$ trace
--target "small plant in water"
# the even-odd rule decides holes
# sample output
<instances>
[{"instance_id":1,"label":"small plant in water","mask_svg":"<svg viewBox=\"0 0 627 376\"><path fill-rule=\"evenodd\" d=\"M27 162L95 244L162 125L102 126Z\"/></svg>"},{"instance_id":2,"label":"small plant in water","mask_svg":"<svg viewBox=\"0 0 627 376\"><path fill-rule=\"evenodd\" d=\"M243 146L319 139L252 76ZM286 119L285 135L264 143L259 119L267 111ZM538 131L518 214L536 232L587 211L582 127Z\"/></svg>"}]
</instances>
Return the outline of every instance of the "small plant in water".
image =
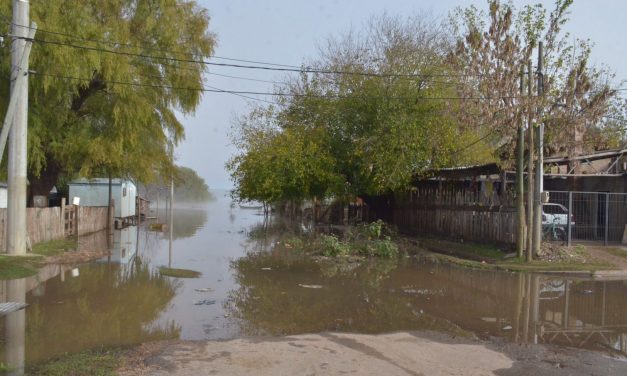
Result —
<instances>
[{"instance_id":1,"label":"small plant in water","mask_svg":"<svg viewBox=\"0 0 627 376\"><path fill-rule=\"evenodd\" d=\"M387 236L383 239L377 239L366 244L364 249L367 256L371 256L385 258L390 258L394 257L398 255L398 246Z\"/></svg>"},{"instance_id":2,"label":"small plant in water","mask_svg":"<svg viewBox=\"0 0 627 376\"><path fill-rule=\"evenodd\" d=\"M361 232L369 238L379 239L381 236L383 232L385 224L382 220L377 220L377 221L367 224L362 225L360 228Z\"/></svg>"},{"instance_id":3,"label":"small plant in water","mask_svg":"<svg viewBox=\"0 0 627 376\"><path fill-rule=\"evenodd\" d=\"M350 245L343 242L333 235L324 235L324 234L320 236L321 242L322 253L324 256L331 257L344 256L350 253Z\"/></svg>"}]
</instances>

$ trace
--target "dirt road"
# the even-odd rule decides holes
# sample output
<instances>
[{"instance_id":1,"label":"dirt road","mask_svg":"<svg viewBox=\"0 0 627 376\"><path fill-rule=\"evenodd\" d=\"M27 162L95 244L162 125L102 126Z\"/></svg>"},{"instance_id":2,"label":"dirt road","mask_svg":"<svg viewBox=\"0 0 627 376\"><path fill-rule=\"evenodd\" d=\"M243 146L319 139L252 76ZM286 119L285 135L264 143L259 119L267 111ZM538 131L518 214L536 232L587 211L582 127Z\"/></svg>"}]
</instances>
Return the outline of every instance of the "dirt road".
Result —
<instances>
[{"instance_id":1,"label":"dirt road","mask_svg":"<svg viewBox=\"0 0 627 376\"><path fill-rule=\"evenodd\" d=\"M530 346L453 338L433 333L408 333L404 332L384 335L363 335L340 333L329 333L272 338L238 339L226 341L192 342L174 342L160 346L148 345L137 350L139 355L120 374L125 376L146 375L182 376L187 375L256 375L260 376L297 375L464 375L627 375L627 363L595 352L542 346Z\"/></svg>"}]
</instances>

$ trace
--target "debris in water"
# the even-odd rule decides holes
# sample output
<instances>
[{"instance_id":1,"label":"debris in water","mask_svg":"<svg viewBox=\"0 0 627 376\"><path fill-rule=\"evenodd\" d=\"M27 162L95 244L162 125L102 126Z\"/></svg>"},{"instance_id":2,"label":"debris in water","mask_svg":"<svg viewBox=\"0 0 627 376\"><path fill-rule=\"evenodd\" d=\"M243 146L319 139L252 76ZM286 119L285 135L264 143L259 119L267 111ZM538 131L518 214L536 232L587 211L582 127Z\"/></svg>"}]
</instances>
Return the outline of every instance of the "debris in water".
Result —
<instances>
[{"instance_id":1,"label":"debris in water","mask_svg":"<svg viewBox=\"0 0 627 376\"><path fill-rule=\"evenodd\" d=\"M261 270L268 271L273 270L269 267L265 267L261 268Z\"/></svg>"},{"instance_id":2,"label":"debris in water","mask_svg":"<svg viewBox=\"0 0 627 376\"><path fill-rule=\"evenodd\" d=\"M194 302L194 305L212 305L216 303L216 300L201 300Z\"/></svg>"},{"instance_id":3,"label":"debris in water","mask_svg":"<svg viewBox=\"0 0 627 376\"><path fill-rule=\"evenodd\" d=\"M324 286L318 285L313 285L303 284L299 284L297 285L304 288L315 289L320 289Z\"/></svg>"},{"instance_id":4,"label":"debris in water","mask_svg":"<svg viewBox=\"0 0 627 376\"><path fill-rule=\"evenodd\" d=\"M200 292L211 292L215 291L211 288L207 287L208 288L199 288L195 289L195 291Z\"/></svg>"},{"instance_id":5,"label":"debris in water","mask_svg":"<svg viewBox=\"0 0 627 376\"><path fill-rule=\"evenodd\" d=\"M4 315L13 312L20 310L25 308L28 304L20 302L5 302L0 304L0 315Z\"/></svg>"},{"instance_id":6,"label":"debris in water","mask_svg":"<svg viewBox=\"0 0 627 376\"><path fill-rule=\"evenodd\" d=\"M511 330L512 328L512 326L508 325L502 328L504 330Z\"/></svg>"}]
</instances>

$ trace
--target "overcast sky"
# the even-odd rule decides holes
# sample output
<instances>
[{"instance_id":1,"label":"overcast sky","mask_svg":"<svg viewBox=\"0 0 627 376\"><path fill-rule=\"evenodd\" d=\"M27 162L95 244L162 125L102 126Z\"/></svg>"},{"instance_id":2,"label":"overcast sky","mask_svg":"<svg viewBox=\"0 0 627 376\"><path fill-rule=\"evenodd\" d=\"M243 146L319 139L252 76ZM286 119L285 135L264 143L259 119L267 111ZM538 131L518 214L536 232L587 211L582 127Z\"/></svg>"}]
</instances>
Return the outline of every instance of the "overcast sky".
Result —
<instances>
[{"instance_id":1,"label":"overcast sky","mask_svg":"<svg viewBox=\"0 0 627 376\"><path fill-rule=\"evenodd\" d=\"M391 15L405 15L426 10L437 17L444 17L455 7L473 4L485 9L485 1L441 0L436 1L396 0L198 0L201 5L207 8L211 17L210 29L218 35L218 44L215 52L216 56L294 65L300 65L304 61L316 56L317 46L329 36L341 34L351 29L359 30L370 17L386 12ZM236 152L229 142L228 135L233 117L246 112L250 101L237 96L221 93L205 93L202 102L194 115L182 119L186 129L186 138L177 149L178 164L193 168L205 179L211 189L231 188L232 184L224 167L225 162ZM573 36L589 39L595 43L592 63L597 65L604 64L616 73L618 82L627 78L627 25L624 20L627 10L627 0L575 0L567 28ZM272 84L235 79L209 74L207 78L207 85L228 90L272 91ZM277 80L282 77L280 73L221 67L211 67L211 73L239 76L265 80ZM552 9L553 1L541 1L547 8ZM517 0L516 5L539 2ZM214 58L215 62L226 62Z\"/></svg>"}]
</instances>

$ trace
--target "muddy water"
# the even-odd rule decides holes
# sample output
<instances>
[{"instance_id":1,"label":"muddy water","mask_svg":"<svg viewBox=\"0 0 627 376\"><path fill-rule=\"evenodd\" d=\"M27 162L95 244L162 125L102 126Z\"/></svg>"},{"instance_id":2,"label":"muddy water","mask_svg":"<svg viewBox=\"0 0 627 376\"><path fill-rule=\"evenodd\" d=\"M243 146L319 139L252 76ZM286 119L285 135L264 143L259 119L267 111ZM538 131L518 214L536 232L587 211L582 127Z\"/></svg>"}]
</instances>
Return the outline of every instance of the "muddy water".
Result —
<instances>
[{"instance_id":1,"label":"muddy water","mask_svg":"<svg viewBox=\"0 0 627 376\"><path fill-rule=\"evenodd\" d=\"M38 277L2 283L0 293L3 301L25 301L30 305L24 310L0 318L0 361L18 368L64 354L101 347L134 344L146 341L173 338L200 340L263 335L279 335L336 331L363 333L378 333L409 330L434 330L459 336L502 337L512 341L530 343L550 343L604 350L627 351L627 283L623 281L599 282L525 274L471 270L418 260L414 257L368 262L327 262L308 258L289 243L293 235L277 225L267 222L256 210L231 207L229 199L222 197L209 205L176 210L171 249L167 233L152 231L146 226L116 232L111 256L88 265L64 268L52 266L42 271ZM182 279L160 276L157 269L160 265L201 271L201 278ZM104 236L81 237L81 247L98 247Z\"/></svg>"}]
</instances>

